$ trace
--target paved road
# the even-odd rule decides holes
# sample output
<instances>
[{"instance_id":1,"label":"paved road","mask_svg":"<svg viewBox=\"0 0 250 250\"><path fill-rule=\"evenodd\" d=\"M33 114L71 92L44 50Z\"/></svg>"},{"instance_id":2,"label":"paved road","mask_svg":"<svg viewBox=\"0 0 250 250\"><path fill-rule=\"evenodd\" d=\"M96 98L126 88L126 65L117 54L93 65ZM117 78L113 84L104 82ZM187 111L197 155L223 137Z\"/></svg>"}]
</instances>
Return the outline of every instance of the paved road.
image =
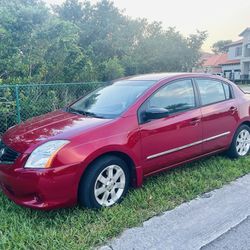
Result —
<instances>
[{"instance_id":1,"label":"paved road","mask_svg":"<svg viewBox=\"0 0 250 250\"><path fill-rule=\"evenodd\" d=\"M233 250L245 250L245 249L249 250L250 248L250 217L246 217L248 218L235 227L231 229L227 232L212 242L202 248L202 250L212 250L216 249Z\"/></svg>"},{"instance_id":2,"label":"paved road","mask_svg":"<svg viewBox=\"0 0 250 250\"><path fill-rule=\"evenodd\" d=\"M250 174L249 174L230 184L226 185L222 189L215 190L189 202L181 205L173 210L165 212L163 215L157 216L143 223L141 227L134 228L126 230L117 238L108 243L106 246L99 248L102 250L142 250L146 249L155 250L161 249L168 250L211 250L215 249L232 250L250 250Z\"/></svg>"}]
</instances>

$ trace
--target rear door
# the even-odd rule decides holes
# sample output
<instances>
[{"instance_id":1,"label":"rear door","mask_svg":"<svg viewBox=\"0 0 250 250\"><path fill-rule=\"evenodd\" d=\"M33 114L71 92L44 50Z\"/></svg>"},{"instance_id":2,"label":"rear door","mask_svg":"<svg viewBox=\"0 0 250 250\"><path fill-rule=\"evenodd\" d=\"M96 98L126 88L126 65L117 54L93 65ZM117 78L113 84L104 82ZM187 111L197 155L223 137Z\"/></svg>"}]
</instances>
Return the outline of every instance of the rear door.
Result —
<instances>
[{"instance_id":1,"label":"rear door","mask_svg":"<svg viewBox=\"0 0 250 250\"><path fill-rule=\"evenodd\" d=\"M232 87L228 84L219 80L207 78L201 79L195 79L195 80L200 97L201 111L202 115L201 122L202 126L203 142L203 153L210 153L208 152L219 150L226 147L230 145L230 139L236 128L237 124L238 118L239 120L236 100L233 93Z\"/></svg>"}]
</instances>

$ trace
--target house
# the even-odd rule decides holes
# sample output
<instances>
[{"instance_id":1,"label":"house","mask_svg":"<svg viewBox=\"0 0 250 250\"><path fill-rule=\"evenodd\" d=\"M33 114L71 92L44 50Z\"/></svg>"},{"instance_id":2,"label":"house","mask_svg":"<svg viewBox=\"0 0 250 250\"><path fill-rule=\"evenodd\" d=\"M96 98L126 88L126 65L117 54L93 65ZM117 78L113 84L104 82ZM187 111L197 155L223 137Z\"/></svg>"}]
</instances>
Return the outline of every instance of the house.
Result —
<instances>
[{"instance_id":1,"label":"house","mask_svg":"<svg viewBox=\"0 0 250 250\"><path fill-rule=\"evenodd\" d=\"M250 80L250 28L246 28L239 36L243 38L242 39L227 45L226 48L228 49L227 56L228 57L226 61L220 64L221 68L222 68L222 72L225 77L231 80Z\"/></svg>"},{"instance_id":2,"label":"house","mask_svg":"<svg viewBox=\"0 0 250 250\"><path fill-rule=\"evenodd\" d=\"M241 67L241 75L242 79L250 79L250 28L246 28L240 35L242 38L243 36L242 50Z\"/></svg>"},{"instance_id":3,"label":"house","mask_svg":"<svg viewBox=\"0 0 250 250\"><path fill-rule=\"evenodd\" d=\"M217 55L209 53L203 52L200 59L199 66L197 66L191 71L198 73L204 73L217 74L221 75L222 73L222 68L220 64L226 61L227 61L227 54L221 54Z\"/></svg>"},{"instance_id":4,"label":"house","mask_svg":"<svg viewBox=\"0 0 250 250\"><path fill-rule=\"evenodd\" d=\"M204 61L202 65L203 71L203 72L217 75L221 75L222 73L222 68L221 64L225 63L228 60L227 55L228 54L219 54L217 55L213 55L209 57L205 60Z\"/></svg>"},{"instance_id":5,"label":"house","mask_svg":"<svg viewBox=\"0 0 250 250\"><path fill-rule=\"evenodd\" d=\"M231 80L240 80L241 78L241 63L242 51L242 47L243 39L239 40L227 45L226 48L228 49L227 56L227 60L221 64L223 76Z\"/></svg>"}]
</instances>

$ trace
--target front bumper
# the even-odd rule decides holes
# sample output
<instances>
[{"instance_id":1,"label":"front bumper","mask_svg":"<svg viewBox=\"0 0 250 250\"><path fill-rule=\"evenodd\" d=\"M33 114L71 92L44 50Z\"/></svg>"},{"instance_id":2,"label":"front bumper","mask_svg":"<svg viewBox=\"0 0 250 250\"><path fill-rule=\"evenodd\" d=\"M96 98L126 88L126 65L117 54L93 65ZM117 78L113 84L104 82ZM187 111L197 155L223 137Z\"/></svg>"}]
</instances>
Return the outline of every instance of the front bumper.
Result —
<instances>
[{"instance_id":1,"label":"front bumper","mask_svg":"<svg viewBox=\"0 0 250 250\"><path fill-rule=\"evenodd\" d=\"M36 209L47 210L64 207L69 207L75 205L77 202L78 185L80 180L80 173L81 169L80 164L59 167L46 169L32 170L34 169L24 169L19 162L12 165L6 165L0 164L0 185L4 193L17 204L20 205Z\"/></svg>"}]
</instances>

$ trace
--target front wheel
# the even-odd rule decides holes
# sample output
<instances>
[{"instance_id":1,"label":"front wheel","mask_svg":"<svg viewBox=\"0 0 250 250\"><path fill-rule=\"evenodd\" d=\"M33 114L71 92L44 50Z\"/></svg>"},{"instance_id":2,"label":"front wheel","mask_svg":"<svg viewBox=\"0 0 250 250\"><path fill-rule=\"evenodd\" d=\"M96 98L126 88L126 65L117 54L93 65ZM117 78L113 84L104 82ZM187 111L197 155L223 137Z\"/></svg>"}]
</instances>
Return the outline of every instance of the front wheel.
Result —
<instances>
[{"instance_id":1,"label":"front wheel","mask_svg":"<svg viewBox=\"0 0 250 250\"><path fill-rule=\"evenodd\" d=\"M228 151L228 155L232 158L238 158L246 156L249 152L250 148L250 128L246 125L241 125L237 130L235 134L232 142L230 147Z\"/></svg>"},{"instance_id":2,"label":"front wheel","mask_svg":"<svg viewBox=\"0 0 250 250\"><path fill-rule=\"evenodd\" d=\"M88 169L81 181L79 186L78 197L80 205L90 208L94 208L109 207L121 201L128 190L130 181L130 176L127 164L121 159L115 156L108 155L96 160Z\"/></svg>"}]
</instances>

